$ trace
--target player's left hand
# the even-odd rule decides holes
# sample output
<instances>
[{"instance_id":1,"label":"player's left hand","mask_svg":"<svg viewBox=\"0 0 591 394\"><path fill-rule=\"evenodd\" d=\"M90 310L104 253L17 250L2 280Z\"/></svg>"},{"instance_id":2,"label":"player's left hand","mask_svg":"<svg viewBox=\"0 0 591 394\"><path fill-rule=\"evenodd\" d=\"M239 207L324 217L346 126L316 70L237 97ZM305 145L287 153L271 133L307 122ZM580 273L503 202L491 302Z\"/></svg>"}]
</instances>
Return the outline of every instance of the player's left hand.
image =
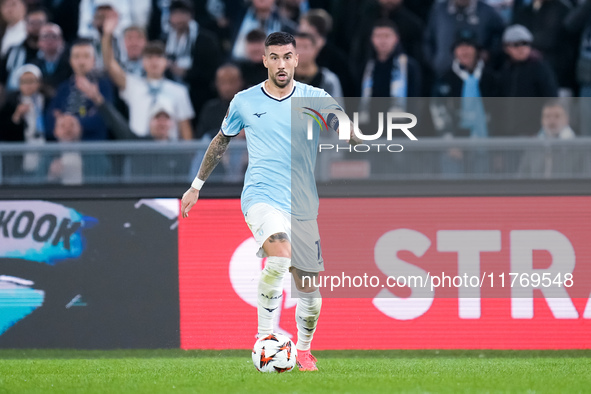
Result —
<instances>
[{"instance_id":1,"label":"player's left hand","mask_svg":"<svg viewBox=\"0 0 591 394\"><path fill-rule=\"evenodd\" d=\"M181 202L181 209L182 217L186 219L189 215L189 212L194 205L195 205L198 200L199 196L199 190L195 189L196 188L191 187L184 193Z\"/></svg>"}]
</instances>

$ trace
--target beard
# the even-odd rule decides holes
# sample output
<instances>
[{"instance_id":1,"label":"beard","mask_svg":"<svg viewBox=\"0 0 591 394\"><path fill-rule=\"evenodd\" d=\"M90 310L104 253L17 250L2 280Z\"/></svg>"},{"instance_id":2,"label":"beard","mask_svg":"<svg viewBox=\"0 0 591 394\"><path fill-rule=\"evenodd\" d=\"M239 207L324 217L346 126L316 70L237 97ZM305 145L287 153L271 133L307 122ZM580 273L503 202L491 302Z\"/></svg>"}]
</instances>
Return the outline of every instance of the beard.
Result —
<instances>
[{"instance_id":1,"label":"beard","mask_svg":"<svg viewBox=\"0 0 591 394\"><path fill-rule=\"evenodd\" d=\"M285 71L286 77L284 81L279 81L277 77L277 74L273 75L270 75L270 79L277 87L282 88L286 87L292 80L293 78L293 76L286 72Z\"/></svg>"}]
</instances>

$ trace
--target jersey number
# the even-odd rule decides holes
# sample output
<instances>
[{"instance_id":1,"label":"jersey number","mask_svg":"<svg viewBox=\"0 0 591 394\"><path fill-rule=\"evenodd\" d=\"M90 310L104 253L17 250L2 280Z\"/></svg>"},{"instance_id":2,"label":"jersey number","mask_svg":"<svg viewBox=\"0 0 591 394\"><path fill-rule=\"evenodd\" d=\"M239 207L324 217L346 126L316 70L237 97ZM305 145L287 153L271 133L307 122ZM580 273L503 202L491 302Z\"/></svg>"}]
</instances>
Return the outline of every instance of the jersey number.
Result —
<instances>
[{"instance_id":1,"label":"jersey number","mask_svg":"<svg viewBox=\"0 0 591 394\"><path fill-rule=\"evenodd\" d=\"M320 240L317 240L315 243L317 247L317 259L320 264L321 261L321 256L322 258L321 251Z\"/></svg>"}]
</instances>

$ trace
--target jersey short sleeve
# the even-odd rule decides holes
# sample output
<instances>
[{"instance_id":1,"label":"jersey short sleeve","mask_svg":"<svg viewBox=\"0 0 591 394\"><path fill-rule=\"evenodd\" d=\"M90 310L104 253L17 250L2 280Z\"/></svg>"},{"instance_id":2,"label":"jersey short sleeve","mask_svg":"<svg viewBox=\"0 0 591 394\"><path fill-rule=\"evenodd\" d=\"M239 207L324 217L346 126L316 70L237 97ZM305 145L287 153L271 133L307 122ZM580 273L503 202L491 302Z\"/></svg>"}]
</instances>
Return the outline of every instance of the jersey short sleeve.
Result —
<instances>
[{"instance_id":1,"label":"jersey short sleeve","mask_svg":"<svg viewBox=\"0 0 591 394\"><path fill-rule=\"evenodd\" d=\"M340 104L338 103L336 99L326 92L326 91L322 90L320 96L321 97L329 100L324 101L324 108L322 109L334 109L344 111L344 110Z\"/></svg>"},{"instance_id":2,"label":"jersey short sleeve","mask_svg":"<svg viewBox=\"0 0 591 394\"><path fill-rule=\"evenodd\" d=\"M231 102L227 113L222 123L221 130L222 134L227 137L232 137L237 136L244 127L244 123L241 116L236 102L237 98L235 97Z\"/></svg>"}]
</instances>

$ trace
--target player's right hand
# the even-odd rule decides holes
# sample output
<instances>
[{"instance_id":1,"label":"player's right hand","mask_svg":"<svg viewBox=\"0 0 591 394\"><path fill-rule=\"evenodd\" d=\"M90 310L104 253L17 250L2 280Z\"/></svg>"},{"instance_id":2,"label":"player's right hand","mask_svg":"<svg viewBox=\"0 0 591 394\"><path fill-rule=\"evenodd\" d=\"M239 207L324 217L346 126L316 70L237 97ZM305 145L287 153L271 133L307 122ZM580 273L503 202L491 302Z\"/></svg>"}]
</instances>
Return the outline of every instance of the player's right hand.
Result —
<instances>
[{"instance_id":1,"label":"player's right hand","mask_svg":"<svg viewBox=\"0 0 591 394\"><path fill-rule=\"evenodd\" d=\"M183 218L187 218L191 209L196 203L199 197L199 191L191 186L183 195L181 202L181 212Z\"/></svg>"}]
</instances>

